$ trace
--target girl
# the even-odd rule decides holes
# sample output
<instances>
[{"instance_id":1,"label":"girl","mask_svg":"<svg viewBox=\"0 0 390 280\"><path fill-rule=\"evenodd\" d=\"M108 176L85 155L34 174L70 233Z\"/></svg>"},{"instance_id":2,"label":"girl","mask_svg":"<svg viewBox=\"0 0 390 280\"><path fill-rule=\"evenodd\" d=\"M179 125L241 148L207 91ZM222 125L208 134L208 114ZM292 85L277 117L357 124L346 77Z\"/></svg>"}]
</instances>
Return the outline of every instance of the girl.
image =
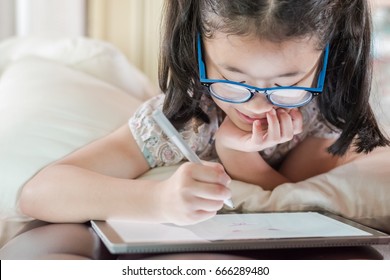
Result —
<instances>
[{"instance_id":1,"label":"girl","mask_svg":"<svg viewBox=\"0 0 390 280\"><path fill-rule=\"evenodd\" d=\"M26 214L39 219L55 222L81 222L93 219L126 218L136 221L163 222L186 224L198 222L213 217L231 195L228 186L231 178L257 184L265 189L272 189L284 182L296 182L327 171L342 163L349 148L353 146L356 152L369 152L376 147L390 144L380 131L369 104L371 74L370 39L371 31L369 6L365 0L342 1L338 0L171 0L165 4L165 22L160 65L160 88L166 94L157 96L140 107L128 123L110 135L89 145L45 168L23 187L20 200L21 209ZM151 168L178 163L184 159L179 150L167 140L152 118L153 111L161 108L194 150L205 161L205 165L185 163L169 178L160 182L135 179ZM213 163L218 157L222 164Z\"/></svg>"}]
</instances>

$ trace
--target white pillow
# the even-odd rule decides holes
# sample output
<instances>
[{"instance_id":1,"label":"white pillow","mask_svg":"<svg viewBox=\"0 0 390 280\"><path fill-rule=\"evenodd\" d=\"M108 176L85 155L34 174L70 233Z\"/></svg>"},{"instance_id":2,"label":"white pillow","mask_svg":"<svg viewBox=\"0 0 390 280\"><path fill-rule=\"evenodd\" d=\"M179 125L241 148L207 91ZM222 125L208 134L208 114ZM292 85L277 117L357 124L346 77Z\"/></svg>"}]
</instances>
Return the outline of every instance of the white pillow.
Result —
<instances>
[{"instance_id":1,"label":"white pillow","mask_svg":"<svg viewBox=\"0 0 390 280\"><path fill-rule=\"evenodd\" d=\"M8 66L26 57L33 56L40 57L63 64L82 71L109 83L125 91L130 93L140 99L145 100L156 94L156 89L150 82L144 74L128 61L126 57L112 45L106 42L82 37L74 38L61 38L57 39L40 37L14 37L1 42L0 47L0 72Z\"/></svg>"},{"instance_id":2,"label":"white pillow","mask_svg":"<svg viewBox=\"0 0 390 280\"><path fill-rule=\"evenodd\" d=\"M23 184L42 168L53 161L92 141L105 135L124 124L141 102L132 95L95 77L57 62L47 60L42 58L27 56L11 64L3 73L0 80L0 212L0 219L18 214L16 206L19 191Z\"/></svg>"}]
</instances>

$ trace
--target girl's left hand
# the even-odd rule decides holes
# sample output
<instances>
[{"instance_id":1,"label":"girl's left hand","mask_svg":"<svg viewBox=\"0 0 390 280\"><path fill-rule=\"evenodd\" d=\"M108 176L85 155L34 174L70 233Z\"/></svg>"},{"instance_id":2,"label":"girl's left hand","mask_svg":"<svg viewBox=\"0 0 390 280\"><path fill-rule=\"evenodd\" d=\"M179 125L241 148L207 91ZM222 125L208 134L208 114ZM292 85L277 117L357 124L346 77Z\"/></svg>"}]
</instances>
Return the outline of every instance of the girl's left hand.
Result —
<instances>
[{"instance_id":1,"label":"girl's left hand","mask_svg":"<svg viewBox=\"0 0 390 280\"><path fill-rule=\"evenodd\" d=\"M257 152L284 142L291 140L293 136L302 132L302 128L303 120L301 112L297 109L293 109L289 111L280 108L276 110L274 109L267 113L268 128L263 129L260 122L258 120L253 123L252 130L251 132L244 131L240 129L227 117L225 119L216 133L217 141L226 148L246 152Z\"/></svg>"}]
</instances>

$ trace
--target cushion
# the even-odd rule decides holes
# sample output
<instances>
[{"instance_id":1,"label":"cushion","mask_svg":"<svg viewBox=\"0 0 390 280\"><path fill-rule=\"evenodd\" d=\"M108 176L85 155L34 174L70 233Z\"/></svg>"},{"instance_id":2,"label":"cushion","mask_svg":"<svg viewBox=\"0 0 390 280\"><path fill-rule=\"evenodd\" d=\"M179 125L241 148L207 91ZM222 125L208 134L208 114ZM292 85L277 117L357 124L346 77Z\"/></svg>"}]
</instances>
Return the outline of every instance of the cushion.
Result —
<instances>
[{"instance_id":1,"label":"cushion","mask_svg":"<svg viewBox=\"0 0 390 280\"><path fill-rule=\"evenodd\" d=\"M142 100L146 100L155 94L156 90L144 74L128 61L125 56L112 45L107 42L80 37L71 39L67 38L61 38L57 39L37 37L17 37L3 41L0 45L0 73L10 65L26 57L33 56L41 57L79 70L117 87L133 95Z\"/></svg>"},{"instance_id":2,"label":"cushion","mask_svg":"<svg viewBox=\"0 0 390 280\"><path fill-rule=\"evenodd\" d=\"M19 191L25 182L43 167L82 146L109 133L118 127L124 124L141 101L123 90L91 75L58 62L35 56L26 56L9 65L2 74L0 81L0 162L1 177L0 184L0 218L18 215L16 204Z\"/></svg>"}]
</instances>

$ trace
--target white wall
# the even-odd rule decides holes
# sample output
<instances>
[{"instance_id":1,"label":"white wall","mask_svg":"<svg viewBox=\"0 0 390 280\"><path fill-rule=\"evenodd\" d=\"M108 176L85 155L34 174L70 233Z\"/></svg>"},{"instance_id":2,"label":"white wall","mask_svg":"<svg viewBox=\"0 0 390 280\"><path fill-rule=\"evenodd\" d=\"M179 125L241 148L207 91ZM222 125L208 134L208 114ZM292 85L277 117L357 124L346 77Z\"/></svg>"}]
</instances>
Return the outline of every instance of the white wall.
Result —
<instances>
[{"instance_id":1,"label":"white wall","mask_svg":"<svg viewBox=\"0 0 390 280\"><path fill-rule=\"evenodd\" d=\"M81 36L86 34L86 0L0 0L0 40L12 36L25 36L30 35L56 37L66 37Z\"/></svg>"},{"instance_id":2,"label":"white wall","mask_svg":"<svg viewBox=\"0 0 390 280\"><path fill-rule=\"evenodd\" d=\"M0 40L13 35L15 34L15 13L14 0L0 0Z\"/></svg>"},{"instance_id":3,"label":"white wall","mask_svg":"<svg viewBox=\"0 0 390 280\"><path fill-rule=\"evenodd\" d=\"M85 0L16 0L16 33L20 36L30 35L63 37L66 36L76 36L85 35L86 15Z\"/></svg>"}]
</instances>

